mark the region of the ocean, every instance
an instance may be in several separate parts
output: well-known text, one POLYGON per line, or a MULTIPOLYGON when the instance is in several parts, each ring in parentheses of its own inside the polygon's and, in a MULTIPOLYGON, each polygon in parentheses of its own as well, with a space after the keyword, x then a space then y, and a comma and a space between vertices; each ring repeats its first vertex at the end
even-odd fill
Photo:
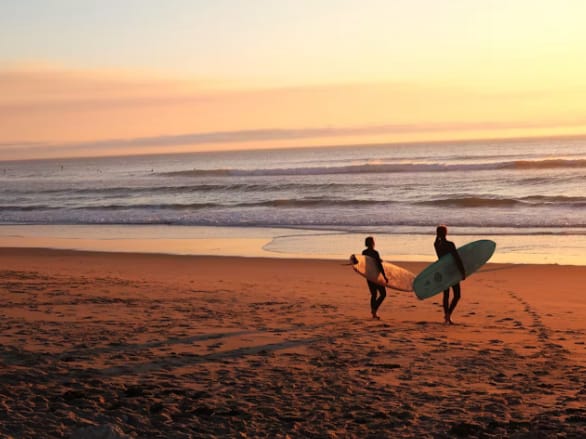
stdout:
MULTIPOLYGON (((263 251, 281 256, 340 257, 360 250, 367 233, 377 236, 377 249, 398 260, 433 259, 432 240, 437 223, 448 224, 450 236, 458 245, 479 237, 497 240, 496 261, 586 264, 586 138, 562 138, 556 139, 502 140, 285 149, 141 156, 0 162, 0 237, 51 236, 64 239, 70 235, 108 239, 191 239, 248 238, 265 239, 263 251)), ((193 249, 181 252, 199 254, 196 240, 193 249)), ((228 240, 222 251, 231 255, 228 240)))

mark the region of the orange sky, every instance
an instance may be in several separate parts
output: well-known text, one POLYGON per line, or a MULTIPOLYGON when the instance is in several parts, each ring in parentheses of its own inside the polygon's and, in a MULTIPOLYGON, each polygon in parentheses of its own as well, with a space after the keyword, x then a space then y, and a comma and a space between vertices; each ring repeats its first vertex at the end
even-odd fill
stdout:
POLYGON ((68 2, 56 1, 44 15, 30 0, 0 10, 7 38, 0 42, 0 159, 266 147, 575 134, 586 134, 586 31, 580 19, 586 15, 586 1, 482 1, 476 2, 390 1, 368 0, 361 2, 347 0, 334 3, 330 1, 267 4, 263 9, 256 3, 218 1, 214 6, 173 0, 168 8, 146 0, 141 14, 107 1, 99 7, 73 10, 70 23, 61 15, 68 2), (28 34, 22 26, 34 19, 28 34))

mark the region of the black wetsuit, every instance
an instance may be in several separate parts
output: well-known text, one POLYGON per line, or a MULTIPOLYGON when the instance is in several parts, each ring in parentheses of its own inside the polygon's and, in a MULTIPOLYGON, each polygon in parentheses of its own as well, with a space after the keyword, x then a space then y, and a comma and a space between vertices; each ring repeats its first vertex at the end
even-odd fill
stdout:
MULTIPOLYGON (((367 280, 367 282, 371 296, 371 310, 374 317, 378 309, 384 300, 386 296, 386 288, 382 286, 367 280)), ((380 272, 384 274, 384 269, 382 264, 382 260, 378 252, 372 248, 367 248, 362 251, 362 255, 368 256, 374 259, 380 272)))
MULTIPOLYGON (((455 261, 461 273, 465 278, 465 269, 461 259, 453 242, 437 237, 434 243, 435 250, 438 257, 439 258, 447 254, 452 254, 455 261)), ((445 290, 444 289, 443 304, 445 315, 449 317, 455 308, 461 296, 460 284, 457 283, 451 287, 455 295, 450 306, 449 301, 449 288, 445 290)))

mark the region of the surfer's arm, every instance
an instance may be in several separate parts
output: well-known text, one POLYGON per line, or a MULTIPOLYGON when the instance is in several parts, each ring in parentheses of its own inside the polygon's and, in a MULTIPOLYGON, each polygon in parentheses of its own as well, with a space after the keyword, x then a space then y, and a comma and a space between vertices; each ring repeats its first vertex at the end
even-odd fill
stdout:
POLYGON ((383 268, 383 270, 381 272, 384 278, 387 283, 389 282, 388 277, 387 277, 385 272, 383 268))
POLYGON ((378 267, 380 272, 387 283, 388 283, 388 279, 384 270, 384 268, 381 257, 380 256, 377 251, 377 259, 376 257, 378 267))
POLYGON ((466 278, 466 273, 464 265, 460 256, 455 248, 454 247, 453 254, 454 258, 458 267, 458 268, 462 275, 462 280, 465 280, 466 278))
POLYGON ((388 283, 388 279, 386 274, 382 265, 382 263, 380 263, 379 266, 379 270, 386 282, 388 283))
POLYGON ((466 280, 466 273, 464 265, 454 243, 450 241, 448 243, 450 252, 453 256, 455 262, 459 270, 462 275, 462 280, 466 280))

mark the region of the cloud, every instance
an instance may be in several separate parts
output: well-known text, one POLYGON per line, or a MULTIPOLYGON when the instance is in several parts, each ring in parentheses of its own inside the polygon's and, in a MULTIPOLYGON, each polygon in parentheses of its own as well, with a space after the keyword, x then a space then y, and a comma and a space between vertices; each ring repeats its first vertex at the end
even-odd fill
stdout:
POLYGON ((382 126, 302 128, 298 129, 263 129, 207 132, 130 138, 107 139, 96 141, 55 144, 34 142, 0 144, 0 151, 23 152, 39 151, 45 149, 54 152, 108 151, 114 149, 122 149, 129 151, 133 149, 142 151, 146 149, 219 144, 234 144, 252 142, 267 142, 281 140, 294 140, 335 137, 354 136, 373 134, 382 134, 396 132, 408 132, 421 129, 415 126, 401 125, 386 125, 382 126))
MULTIPOLYGON (((110 139, 91 142, 85 142, 69 144, 50 145, 55 148, 71 149, 90 148, 119 148, 138 147, 136 148, 186 146, 233 143, 261 142, 281 140, 293 140, 377 135, 428 132, 438 132, 458 130, 474 131, 483 129, 496 130, 539 128, 545 128, 543 123, 480 122, 468 123, 455 123, 429 124, 392 124, 373 126, 343 127, 327 127, 288 129, 265 129, 209 132, 134 138, 126 139, 110 139)), ((586 119, 554 124, 549 127, 572 126, 586 126, 586 119)))
MULTIPOLYGON (((59 157, 93 155, 104 155, 117 153, 130 154, 156 152, 178 152, 177 147, 187 147, 183 150, 189 151, 189 147, 218 144, 227 145, 235 145, 243 143, 273 142, 287 140, 328 139, 359 138, 363 136, 408 134, 426 132, 431 133, 460 131, 471 132, 479 130, 515 130, 519 129, 548 128, 541 123, 532 123, 486 122, 462 123, 452 123, 426 124, 392 124, 368 126, 342 127, 326 127, 291 129, 268 129, 221 131, 130 138, 110 139, 95 141, 58 144, 42 143, 0 143, 0 152, 9 155, 14 154, 25 157, 31 155, 42 157, 59 157)), ((570 121, 560 124, 551 125, 550 128, 571 127, 586 127, 586 119, 570 121)))
POLYGON ((337 137, 348 137, 387 134, 395 134, 429 132, 440 132, 458 130, 472 131, 481 130, 499 130, 586 126, 586 118, 554 123, 532 122, 502 122, 492 121, 463 123, 459 122, 429 124, 390 124, 369 126, 331 127, 315 127, 292 129, 264 129, 208 132, 133 138, 127 139, 111 139, 89 142, 59 145, 54 147, 69 148, 156 147, 187 146, 232 143, 259 142, 281 140, 290 140, 337 137))
POLYGON ((218 85, 211 82, 192 80, 153 79, 127 73, 96 71, 78 71, 47 68, 19 69, 0 69, 0 111, 73 111, 97 109, 106 109, 110 107, 178 104, 202 101, 218 85))
POLYGON ((35 157, 52 157, 154 153, 247 147, 300 146, 324 144, 413 141, 546 134, 570 134, 582 131, 586 125, 584 93, 576 95, 555 93, 531 88, 466 87, 460 84, 406 83, 368 83, 313 85, 290 87, 237 87, 233 84, 196 79, 174 80, 114 72, 72 71, 46 68, 12 69, 0 70, 0 158, 35 157))

